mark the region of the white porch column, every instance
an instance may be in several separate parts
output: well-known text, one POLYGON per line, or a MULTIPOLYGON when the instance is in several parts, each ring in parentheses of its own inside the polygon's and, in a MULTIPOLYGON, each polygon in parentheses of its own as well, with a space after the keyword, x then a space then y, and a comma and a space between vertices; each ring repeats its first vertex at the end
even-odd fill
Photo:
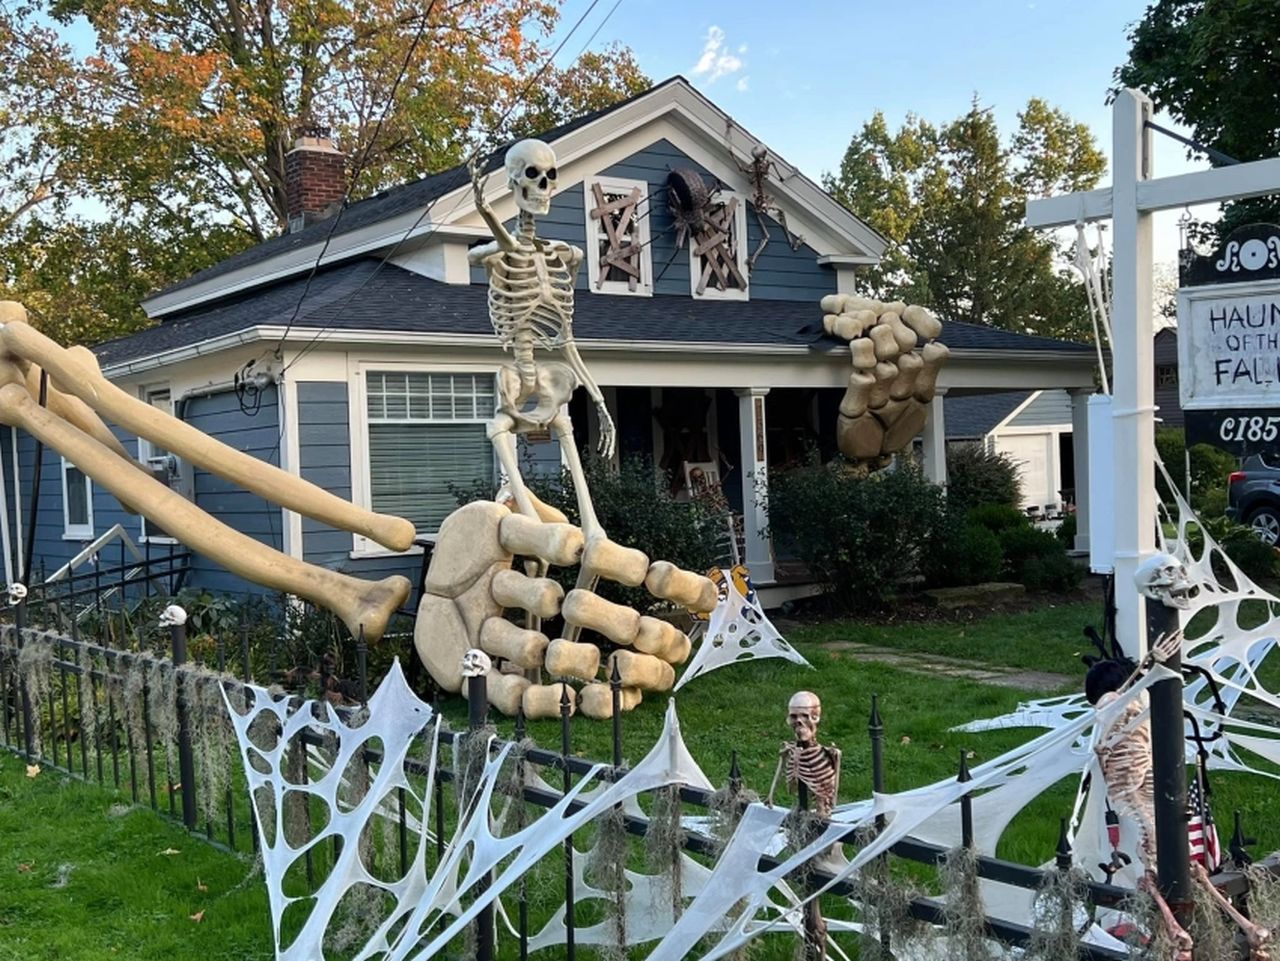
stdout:
POLYGON ((763 535, 768 523, 768 515, 764 505, 767 498, 768 488, 765 398, 770 388, 735 388, 739 401, 740 444, 745 544, 745 561, 755 583, 759 585, 774 582, 775 576, 771 544, 763 535))
POLYGON ((925 477, 932 482, 945 487, 947 482, 944 400, 946 389, 938 389, 930 402, 929 412, 922 434, 922 460, 925 477))
POLYGON ((1074 476, 1076 535, 1072 546, 1074 551, 1088 555, 1090 547, 1089 537, 1090 501, 1088 452, 1089 452, 1088 403, 1092 389, 1074 389, 1070 391, 1072 411, 1072 441, 1074 476))

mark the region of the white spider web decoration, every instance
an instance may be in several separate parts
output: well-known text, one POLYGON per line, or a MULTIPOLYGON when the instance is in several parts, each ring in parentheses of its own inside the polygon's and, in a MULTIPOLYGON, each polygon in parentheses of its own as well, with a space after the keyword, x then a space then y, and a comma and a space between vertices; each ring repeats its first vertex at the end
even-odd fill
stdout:
POLYGON ((695 656, 675 686, 675 692, 698 676, 732 663, 759 658, 779 657, 810 668, 809 662, 790 645, 765 615, 754 589, 748 582, 749 597, 737 588, 733 571, 726 570, 720 583, 718 604, 711 615, 695 656))

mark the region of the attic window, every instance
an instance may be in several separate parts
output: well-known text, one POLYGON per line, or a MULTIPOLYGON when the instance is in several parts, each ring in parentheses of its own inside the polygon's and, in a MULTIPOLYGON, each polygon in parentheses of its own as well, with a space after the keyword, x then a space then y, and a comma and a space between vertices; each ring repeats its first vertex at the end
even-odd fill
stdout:
POLYGON ((588 284, 592 292, 648 296, 652 294, 652 264, 648 219, 640 210, 647 202, 648 184, 642 181, 607 178, 595 178, 584 181, 586 219, 588 284))
POLYGON ((689 241, 691 262, 690 270, 692 293, 697 298, 747 300, 749 295, 747 252, 746 201, 740 195, 720 189, 705 215, 705 228, 693 235, 689 241))

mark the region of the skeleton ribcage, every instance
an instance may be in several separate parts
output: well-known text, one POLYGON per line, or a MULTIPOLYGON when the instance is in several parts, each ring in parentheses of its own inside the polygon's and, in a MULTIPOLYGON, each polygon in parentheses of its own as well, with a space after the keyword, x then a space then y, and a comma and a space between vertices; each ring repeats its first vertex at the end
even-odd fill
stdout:
POLYGON ((1108 796, 1117 814, 1136 821, 1140 829, 1141 856, 1144 862, 1153 866, 1155 853, 1154 826, 1154 787, 1151 748, 1151 733, 1149 720, 1136 721, 1146 709, 1145 696, 1133 700, 1117 720, 1103 733, 1097 748, 1108 796))
POLYGON ((486 260, 489 277, 488 305, 492 325, 503 346, 510 348, 519 332, 530 332, 538 346, 548 349, 561 347, 569 335, 574 307, 573 281, 568 269, 557 253, 549 252, 524 253, 516 251, 493 256, 486 260))
POLYGON ((796 747, 789 753, 787 777, 790 784, 804 784, 810 791, 819 809, 829 808, 836 794, 836 770, 831 752, 817 744, 806 747, 796 747))

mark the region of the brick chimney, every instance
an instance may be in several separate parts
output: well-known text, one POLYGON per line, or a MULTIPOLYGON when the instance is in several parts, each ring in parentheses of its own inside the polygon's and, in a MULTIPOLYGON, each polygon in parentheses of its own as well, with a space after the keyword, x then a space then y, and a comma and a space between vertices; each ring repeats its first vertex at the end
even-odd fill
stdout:
POLYGON ((336 214, 343 199, 346 187, 345 158, 335 147, 329 129, 324 127, 311 127, 303 130, 296 140, 292 149, 285 157, 285 177, 288 229, 291 233, 336 214))

